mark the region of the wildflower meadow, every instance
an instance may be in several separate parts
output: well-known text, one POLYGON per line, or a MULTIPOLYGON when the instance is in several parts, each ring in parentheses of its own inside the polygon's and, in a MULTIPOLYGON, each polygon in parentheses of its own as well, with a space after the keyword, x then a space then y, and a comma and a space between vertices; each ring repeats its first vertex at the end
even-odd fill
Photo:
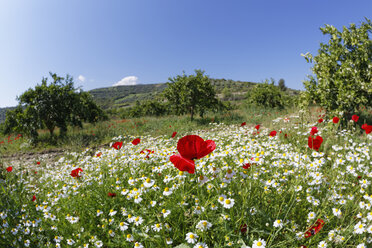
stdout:
POLYGON ((9 166, 1 170, 0 247, 192 247, 196 248, 217 247, 247 247, 254 248, 273 247, 355 247, 360 248, 372 246, 372 220, 371 161, 372 126, 367 124, 361 125, 356 115, 342 127, 340 121, 343 117, 304 122, 300 116, 289 115, 274 120, 270 127, 243 123, 239 125, 211 124, 209 129, 180 134, 175 129, 167 135, 157 136, 132 136, 129 132, 112 138, 111 146, 95 150, 87 149, 82 152, 70 152, 54 163, 39 161, 37 167, 30 168, 9 166))

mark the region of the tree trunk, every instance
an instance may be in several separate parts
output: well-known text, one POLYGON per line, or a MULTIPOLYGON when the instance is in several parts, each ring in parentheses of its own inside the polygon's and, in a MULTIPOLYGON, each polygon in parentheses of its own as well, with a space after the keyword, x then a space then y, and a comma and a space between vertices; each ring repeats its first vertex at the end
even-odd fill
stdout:
POLYGON ((191 119, 191 121, 193 121, 194 109, 192 106, 190 109, 191 119))
POLYGON ((54 128, 48 128, 50 133, 50 136, 53 137, 54 133, 54 128))

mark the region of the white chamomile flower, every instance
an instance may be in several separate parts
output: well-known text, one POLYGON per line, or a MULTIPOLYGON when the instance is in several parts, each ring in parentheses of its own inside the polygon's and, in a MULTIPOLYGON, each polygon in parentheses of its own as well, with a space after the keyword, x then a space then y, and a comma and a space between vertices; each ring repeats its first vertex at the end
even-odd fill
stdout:
POLYGON ((252 248, 264 248, 266 247, 266 243, 265 240, 261 239, 257 239, 259 240, 254 240, 253 243, 252 248))
POLYGON ((284 225, 283 224, 282 220, 278 219, 274 221, 273 226, 279 228, 280 228, 284 225))
POLYGON ((191 232, 190 232, 186 234, 186 238, 185 238, 187 242, 192 244, 196 243, 199 236, 198 235, 191 232))
POLYGON ((202 231, 204 231, 210 229, 212 226, 212 224, 205 220, 201 220, 196 226, 196 228, 202 231))
POLYGON ((223 203, 223 207, 229 209, 234 206, 235 201, 233 200, 235 199, 229 198, 227 199, 225 199, 223 203))

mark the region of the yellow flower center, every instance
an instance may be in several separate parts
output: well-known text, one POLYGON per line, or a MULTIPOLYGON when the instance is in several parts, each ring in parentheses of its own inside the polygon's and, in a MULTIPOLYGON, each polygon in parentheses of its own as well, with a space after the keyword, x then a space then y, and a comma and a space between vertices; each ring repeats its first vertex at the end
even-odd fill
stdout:
POLYGON ((257 244, 257 246, 262 246, 262 242, 259 241, 257 244))
POLYGON ((230 204, 232 202, 228 199, 226 200, 225 201, 226 204, 230 204))
POLYGON ((194 239, 194 235, 192 233, 189 237, 192 239, 194 239))
POLYGON ((149 179, 148 177, 146 180, 147 183, 150 183, 151 181, 150 177, 149 179))

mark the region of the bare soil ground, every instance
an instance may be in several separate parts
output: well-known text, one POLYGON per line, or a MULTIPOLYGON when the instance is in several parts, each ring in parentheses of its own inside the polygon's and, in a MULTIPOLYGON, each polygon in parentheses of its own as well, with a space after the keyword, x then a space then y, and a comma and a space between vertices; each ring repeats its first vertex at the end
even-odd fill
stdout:
MULTIPOLYGON (((68 151, 63 149, 48 149, 48 150, 37 152, 18 153, 10 155, 0 155, 0 166, 6 167, 11 166, 17 168, 27 168, 30 170, 34 170, 43 165, 47 164, 51 164, 57 161, 62 157, 65 156, 68 151), (40 161, 40 165, 36 164, 40 161)), ((97 146, 91 147, 89 154, 94 155, 97 150, 104 148, 109 148, 109 143, 104 144, 97 146)))
POLYGON ((56 161, 62 156, 65 154, 65 151, 61 149, 52 149, 48 150, 39 152, 31 152, 18 154, 6 155, 0 155, 1 157, 1 162, 5 168, 9 166, 15 167, 19 167, 31 169, 35 169, 39 166, 36 162, 44 163, 42 164, 48 163, 48 164, 56 161))

